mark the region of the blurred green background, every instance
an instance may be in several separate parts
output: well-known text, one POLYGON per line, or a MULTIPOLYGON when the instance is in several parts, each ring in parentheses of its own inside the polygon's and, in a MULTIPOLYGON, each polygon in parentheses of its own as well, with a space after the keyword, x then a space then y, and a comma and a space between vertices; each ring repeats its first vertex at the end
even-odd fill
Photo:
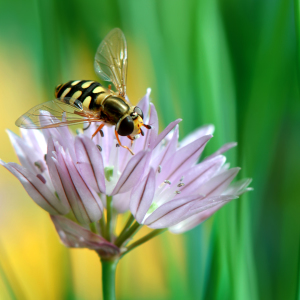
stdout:
MULTIPOLYGON (((208 221, 183 235, 164 234, 139 248, 122 259, 117 270, 117 294, 119 300, 208 299, 252 300, 259 299, 300 299, 298 292, 299 285, 298 272, 300 226, 300 113, 297 47, 293 1, 281 0, 266 1, 256 0, 190 0, 186 1, 116 0, 107 1, 93 0, 18 0, 10 1, 0 0, 0 97, 1 109, 0 130, 1 146, 0 157, 5 161, 17 161, 5 131, 6 127, 18 133, 14 121, 32 106, 53 99, 54 87, 59 83, 74 79, 97 79, 93 69, 93 60, 98 44, 113 27, 121 27, 127 39, 129 55, 128 96, 134 104, 145 94, 147 86, 152 88, 151 97, 159 113, 161 129, 176 118, 182 118, 180 133, 182 137, 203 124, 212 123, 216 126, 215 136, 208 146, 207 155, 226 142, 237 141, 239 146, 227 154, 231 166, 242 166, 240 177, 252 177, 254 191, 227 205, 208 221)), ((96 254, 87 250, 69 250, 62 246, 46 212, 33 203, 16 179, 2 167, 0 173, 0 299, 101 299, 101 268, 96 254)))

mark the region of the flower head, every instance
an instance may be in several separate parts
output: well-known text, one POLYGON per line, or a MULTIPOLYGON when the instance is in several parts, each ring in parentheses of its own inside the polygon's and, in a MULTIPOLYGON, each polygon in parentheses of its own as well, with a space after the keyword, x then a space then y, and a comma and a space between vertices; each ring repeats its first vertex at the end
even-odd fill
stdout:
MULTIPOLYGON (((243 180, 230 184, 239 171, 239 167, 230 169, 222 153, 237 144, 233 143, 225 145, 217 152, 198 163, 207 142, 211 139, 214 129, 212 125, 203 126, 179 142, 179 132, 178 123, 182 120, 176 120, 170 124, 158 135, 158 118, 154 105, 149 102, 150 89, 138 105, 143 111, 147 122, 153 128, 147 131, 144 136, 135 140, 132 145, 130 140, 121 136, 121 144, 131 147, 136 154, 132 156, 128 150, 119 147, 114 135, 114 128, 106 126, 103 129, 104 137, 98 135, 90 139, 98 124, 93 124, 86 130, 73 135, 67 126, 40 130, 21 130, 22 138, 9 131, 9 135, 21 164, 0 162, 6 168, 17 177, 33 200, 45 210, 49 212, 62 241, 67 247, 84 247, 96 250, 102 257, 119 254, 121 245, 126 244, 126 229, 123 233, 123 239, 115 239, 109 227, 109 220, 112 214, 120 214, 129 210, 136 221, 136 226, 145 225, 154 229, 168 228, 176 234, 189 230, 205 220, 226 203, 248 190, 250 179, 243 180), (107 224, 105 224, 103 214, 107 211, 107 224)), ((132 223, 133 217, 128 224, 132 223)))

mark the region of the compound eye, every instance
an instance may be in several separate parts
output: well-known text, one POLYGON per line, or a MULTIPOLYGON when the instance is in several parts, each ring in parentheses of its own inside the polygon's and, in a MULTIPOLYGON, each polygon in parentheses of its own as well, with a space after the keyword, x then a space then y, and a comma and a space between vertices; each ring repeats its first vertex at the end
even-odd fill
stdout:
POLYGON ((134 109, 134 112, 138 114, 143 120, 144 118, 143 113, 141 109, 140 108, 136 106, 134 109))
POLYGON ((127 136, 131 134, 134 130, 134 123, 131 116, 127 116, 127 117, 123 119, 119 126, 119 127, 118 131, 117 131, 119 135, 123 136, 127 136))

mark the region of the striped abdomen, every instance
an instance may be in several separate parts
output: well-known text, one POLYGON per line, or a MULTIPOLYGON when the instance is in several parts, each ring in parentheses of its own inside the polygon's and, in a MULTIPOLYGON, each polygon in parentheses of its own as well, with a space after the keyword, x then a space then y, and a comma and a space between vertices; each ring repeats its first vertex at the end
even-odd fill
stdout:
POLYGON ((100 104, 97 100, 99 95, 108 92, 100 83, 94 81, 80 80, 75 81, 70 81, 64 84, 58 85, 55 90, 55 97, 62 100, 66 98, 73 98, 70 102, 76 100, 76 99, 81 102, 83 107, 92 110, 100 110, 100 104))

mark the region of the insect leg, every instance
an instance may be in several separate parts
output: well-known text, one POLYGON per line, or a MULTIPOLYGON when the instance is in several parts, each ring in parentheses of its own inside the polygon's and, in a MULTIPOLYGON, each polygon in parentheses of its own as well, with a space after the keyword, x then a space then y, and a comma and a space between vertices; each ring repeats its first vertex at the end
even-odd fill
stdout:
POLYGON ((135 139, 130 136, 126 136, 131 140, 131 147, 132 147, 135 139))
POLYGON ((123 146, 120 141, 117 131, 115 129, 115 135, 120 146, 129 150, 132 155, 134 155, 133 151, 129 148, 127 146, 123 146))
POLYGON ((92 136, 92 138, 100 131, 101 133, 101 129, 104 127, 105 123, 104 123, 100 125, 97 129, 92 136))

